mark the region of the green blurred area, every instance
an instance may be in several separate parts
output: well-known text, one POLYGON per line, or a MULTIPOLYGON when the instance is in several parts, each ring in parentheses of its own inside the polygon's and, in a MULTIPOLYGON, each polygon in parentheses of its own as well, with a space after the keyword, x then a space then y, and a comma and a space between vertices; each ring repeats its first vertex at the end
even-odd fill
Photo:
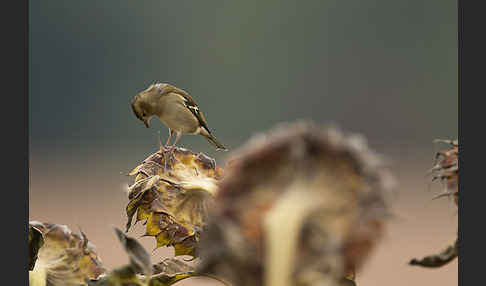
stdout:
MULTIPOLYGON (((188 91, 200 105, 217 137, 234 149, 256 132, 265 131, 279 122, 304 118, 322 123, 335 122, 344 129, 364 134, 375 149, 401 154, 402 150, 431 150, 433 138, 457 138, 458 105, 457 86, 456 1, 339 0, 325 1, 163 1, 159 0, 135 1, 124 0, 82 1, 30 1, 30 148, 32 157, 83 156, 102 153, 94 159, 101 162, 122 154, 127 162, 139 161, 156 149, 158 130, 164 142, 168 130, 158 121, 149 130, 130 112, 129 99, 155 81, 168 82, 188 91)), ((183 146, 221 158, 202 137, 186 136, 180 141, 183 146)))

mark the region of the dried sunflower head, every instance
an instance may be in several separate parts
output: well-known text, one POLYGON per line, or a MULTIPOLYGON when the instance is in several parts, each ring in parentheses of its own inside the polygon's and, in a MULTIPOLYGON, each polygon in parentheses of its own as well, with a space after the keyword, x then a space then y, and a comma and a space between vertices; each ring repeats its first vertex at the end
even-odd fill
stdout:
POLYGON ((202 261, 199 271, 207 273, 212 273, 230 281, 236 285, 314 285, 328 283, 332 286, 345 281, 344 277, 360 266, 382 232, 387 211, 385 200, 385 191, 392 187, 392 180, 378 156, 368 149, 361 136, 346 136, 334 128, 323 129, 309 122, 300 122, 295 124, 281 126, 265 135, 255 137, 235 154, 225 170, 225 176, 220 185, 211 219, 200 245, 202 261))
POLYGON ((436 142, 449 144, 449 148, 445 150, 436 153, 436 160, 433 167, 430 171, 434 174, 433 180, 439 179, 446 182, 446 186, 444 191, 434 198, 437 198, 445 196, 449 197, 453 197, 457 206, 458 196, 458 175, 459 169, 458 160, 459 144, 457 139, 455 140, 435 140, 436 142))
POLYGON ((38 250, 38 258, 34 267, 33 272, 41 273, 45 278, 48 285, 61 285, 65 286, 74 285, 85 285, 85 278, 94 279, 106 272, 100 259, 94 249, 94 245, 90 243, 84 233, 77 234, 72 232, 67 226, 63 225, 54 224, 31 221, 29 225, 42 233, 44 242, 42 247, 38 250))
MULTIPOLYGON (((457 207, 459 197, 458 182, 458 175, 459 169, 458 158, 459 146, 457 138, 456 140, 434 140, 438 143, 445 143, 449 145, 448 149, 436 153, 436 159, 433 167, 430 172, 434 175, 433 180, 440 179, 441 181, 445 181, 445 189, 439 194, 434 197, 434 199, 442 197, 453 197, 457 207)), ((458 239, 456 238, 453 242, 437 254, 429 255, 419 259, 414 258, 409 261, 409 265, 415 265, 423 267, 430 267, 432 268, 441 267, 453 261, 458 255, 458 239)))
POLYGON ((156 237, 156 248, 163 246, 174 246, 176 256, 181 255, 197 256, 196 249, 200 233, 206 223, 208 209, 218 189, 217 182, 222 174, 222 170, 216 167, 215 160, 201 153, 197 154, 182 148, 176 148, 174 152, 174 158, 170 161, 167 155, 161 151, 156 152, 146 159, 129 174, 136 177, 128 195, 129 202, 126 208, 128 219, 127 232, 132 224, 132 217, 136 215, 136 222, 144 221, 146 225, 146 235, 156 237))

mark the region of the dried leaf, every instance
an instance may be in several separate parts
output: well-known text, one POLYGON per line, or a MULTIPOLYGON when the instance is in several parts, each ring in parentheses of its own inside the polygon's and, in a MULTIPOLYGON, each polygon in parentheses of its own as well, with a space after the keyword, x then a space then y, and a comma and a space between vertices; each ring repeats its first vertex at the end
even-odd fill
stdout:
POLYGON ((393 187, 393 182, 380 157, 368 149, 363 138, 359 136, 346 136, 334 128, 322 129, 307 121, 295 124, 283 125, 268 134, 255 137, 233 156, 225 171, 225 178, 221 181, 210 221, 200 242, 201 262, 199 271, 219 276, 237 285, 339 285, 345 276, 359 268, 381 235, 388 212, 386 205, 386 192, 393 187))
POLYGON ((214 160, 201 153, 197 154, 182 148, 176 148, 174 152, 175 159, 169 160, 168 155, 161 151, 154 153, 146 159, 129 174, 136 177, 134 184, 130 187, 129 202, 126 208, 128 219, 126 231, 130 230, 132 219, 136 215, 136 222, 143 221, 146 225, 146 236, 153 236, 156 240, 156 248, 164 246, 172 246, 175 250, 175 255, 187 255, 196 256, 196 247, 202 229, 206 223, 208 209, 218 188, 217 183, 222 173, 221 169, 217 168, 214 160))
POLYGON ((453 244, 447 247, 442 251, 439 254, 427 256, 421 259, 415 259, 417 258, 412 259, 409 263, 411 265, 415 265, 424 267, 435 268, 445 265, 457 257, 458 253, 457 239, 453 244))
POLYGON ((157 264, 153 265, 154 275, 151 277, 149 285, 152 286, 164 286, 171 285, 179 281, 190 277, 197 276, 193 267, 177 259, 173 258, 166 258, 161 262, 157 264))
POLYGON ((356 282, 353 280, 345 278, 343 278, 342 282, 341 280, 339 286, 357 286, 356 282))
POLYGON ((133 238, 126 236, 119 228, 114 228, 115 233, 129 258, 130 262, 129 264, 115 269, 111 271, 107 274, 97 279, 86 280, 89 286, 148 286, 149 277, 152 273, 152 267, 151 258, 149 254, 138 241, 133 238))
POLYGON ((28 258, 29 270, 33 270, 35 264, 38 257, 38 253, 39 249, 43 246, 44 242, 41 231, 29 224, 28 243, 28 253, 29 251, 28 258))
POLYGON ((194 272, 194 267, 178 259, 174 258, 165 258, 164 260, 158 263, 153 265, 153 271, 154 275, 159 274, 169 275, 171 276, 182 273, 194 272))
POLYGON ((133 238, 127 236, 119 229, 115 227, 115 232, 130 259, 130 264, 133 270, 137 273, 141 273, 145 275, 152 275, 152 264, 150 255, 143 247, 138 241, 133 238))
POLYGON ((117 268, 106 275, 101 277, 97 279, 88 280, 87 282, 88 286, 148 286, 146 278, 141 275, 137 275, 133 268, 133 265, 130 264, 125 266, 117 268))
POLYGON ((96 279, 87 280, 88 286, 168 286, 187 278, 197 276, 202 276, 194 271, 194 267, 186 263, 175 258, 167 258, 157 264, 151 265, 149 255, 143 247, 134 239, 127 236, 119 229, 115 228, 116 234, 123 246, 127 254, 130 258, 130 264, 114 269, 113 271, 96 279))

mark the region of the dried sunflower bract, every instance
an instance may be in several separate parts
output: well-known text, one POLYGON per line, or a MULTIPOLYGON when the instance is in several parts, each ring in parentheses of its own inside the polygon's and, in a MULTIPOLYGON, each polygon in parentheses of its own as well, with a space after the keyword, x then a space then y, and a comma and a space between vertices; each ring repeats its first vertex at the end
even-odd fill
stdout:
MULTIPOLYGON (((453 197, 456 206, 458 205, 459 195, 458 183, 459 167, 458 161, 459 149, 459 144, 457 139, 455 140, 435 140, 435 142, 448 144, 449 148, 447 150, 441 151, 436 154, 436 160, 430 172, 434 175, 433 180, 440 179, 441 181, 445 181, 445 189, 439 194, 434 197, 434 199, 442 197, 453 197)), ((420 259, 414 258, 409 261, 410 266, 411 265, 426 267, 431 268, 435 268, 443 266, 454 260, 458 255, 458 239, 456 238, 452 243, 443 249, 440 253, 427 256, 420 259)))
POLYGON ((85 234, 81 232, 80 234, 74 233, 65 225, 54 224, 31 221, 29 225, 39 231, 42 235, 44 243, 38 251, 38 256, 33 269, 29 274, 30 278, 30 285, 76 286, 81 285, 85 285, 85 279, 95 279, 106 272, 100 259, 94 249, 94 245, 89 242, 85 234))

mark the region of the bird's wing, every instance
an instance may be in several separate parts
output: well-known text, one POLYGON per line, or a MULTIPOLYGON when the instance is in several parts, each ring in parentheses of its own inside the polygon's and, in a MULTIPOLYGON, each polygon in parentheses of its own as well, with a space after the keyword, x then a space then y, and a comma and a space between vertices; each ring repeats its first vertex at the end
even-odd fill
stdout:
POLYGON ((211 133, 206 120, 203 114, 200 110, 197 104, 189 94, 183 90, 175 87, 174 86, 172 92, 174 92, 180 95, 184 98, 184 103, 185 105, 192 113, 198 120, 201 127, 205 128, 208 133, 211 133))

